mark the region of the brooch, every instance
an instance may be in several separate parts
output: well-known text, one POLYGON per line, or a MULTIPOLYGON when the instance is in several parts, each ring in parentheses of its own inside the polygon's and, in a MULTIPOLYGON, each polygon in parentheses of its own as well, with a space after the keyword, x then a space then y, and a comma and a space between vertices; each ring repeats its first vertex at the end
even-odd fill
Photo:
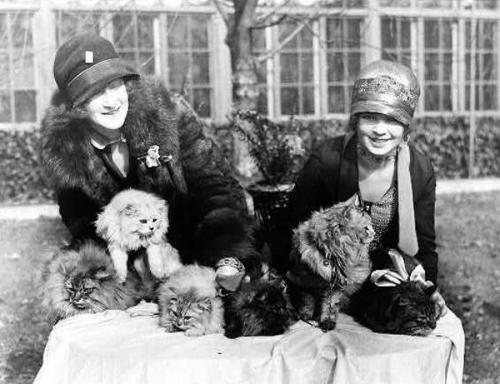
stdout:
POLYGON ((159 158, 160 160, 159 147, 158 145, 153 145, 148 149, 147 154, 145 158, 146 162, 146 166, 149 168, 157 167, 160 165, 159 158))

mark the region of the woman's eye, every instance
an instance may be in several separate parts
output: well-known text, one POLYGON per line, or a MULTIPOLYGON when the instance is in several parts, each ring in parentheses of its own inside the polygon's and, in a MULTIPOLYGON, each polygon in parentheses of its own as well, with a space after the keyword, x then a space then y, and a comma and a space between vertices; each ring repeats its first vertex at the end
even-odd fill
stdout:
POLYGON ((141 223, 145 224, 146 222, 147 224, 147 220, 145 219, 141 219, 140 222, 141 223))

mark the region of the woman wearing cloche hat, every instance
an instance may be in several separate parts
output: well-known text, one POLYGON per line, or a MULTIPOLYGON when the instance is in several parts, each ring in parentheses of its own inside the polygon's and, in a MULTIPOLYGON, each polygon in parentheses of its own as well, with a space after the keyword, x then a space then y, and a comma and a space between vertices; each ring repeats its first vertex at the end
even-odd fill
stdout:
POLYGON ((116 193, 127 188, 136 188, 155 193, 169 202, 170 208, 169 240, 178 249, 184 262, 196 261, 205 265, 215 266, 221 263, 226 274, 234 271, 235 278, 221 279, 228 289, 235 289, 245 267, 248 274, 258 264, 251 240, 251 222, 248 216, 243 190, 231 174, 229 165, 213 142, 205 136, 201 122, 187 103, 181 98, 170 93, 159 81, 141 76, 120 58, 111 42, 95 34, 80 34, 67 41, 58 49, 54 63, 54 76, 59 89, 52 106, 48 108, 42 123, 42 159, 48 177, 55 190, 63 221, 70 231, 75 245, 88 238, 98 240, 94 223, 97 215, 116 193))
MULTIPOLYGON (((427 279, 436 284, 438 264, 438 257, 436 251, 434 220, 435 216, 435 195, 436 181, 431 161, 409 142, 412 118, 417 105, 420 91, 417 79, 410 69, 398 63, 382 60, 371 63, 361 69, 359 77, 354 83, 348 133, 344 136, 328 139, 311 155, 299 176, 289 205, 290 219, 290 230, 311 216, 312 212, 347 200, 354 195, 358 197, 366 211, 370 214, 375 233, 374 240, 369 244, 372 252, 385 249, 397 249, 418 259, 423 265, 427 279)), ((445 309, 444 300, 437 291, 432 296, 441 312, 445 309)), ((289 255, 286 249, 281 255, 289 255)))

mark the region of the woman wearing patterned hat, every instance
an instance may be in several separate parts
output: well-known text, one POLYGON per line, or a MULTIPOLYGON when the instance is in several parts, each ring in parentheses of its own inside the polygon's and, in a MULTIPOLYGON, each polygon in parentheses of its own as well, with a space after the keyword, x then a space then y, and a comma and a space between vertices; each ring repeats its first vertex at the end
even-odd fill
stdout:
MULTIPOLYGON (((354 84, 348 133, 344 136, 328 139, 311 155, 300 174, 290 201, 291 229, 310 217, 312 212, 346 200, 357 193, 365 209, 370 214, 375 231, 375 237, 370 246, 372 251, 384 248, 398 249, 409 255, 415 256, 422 264, 426 273, 426 279, 436 284, 438 269, 438 257, 436 251, 434 220, 435 216, 435 197, 436 181, 431 161, 409 142, 412 118, 417 105, 420 91, 416 77, 410 69, 398 63, 381 60, 371 63, 362 69, 358 79, 354 84)), ((433 296, 440 310, 445 310, 444 301, 437 290, 433 296)))
POLYGON ((97 239, 94 223, 97 215, 116 193, 127 188, 136 188, 155 193, 169 202, 170 210, 169 239, 186 262, 196 261, 213 267, 222 261, 226 278, 222 283, 229 289, 235 289, 246 266, 247 272, 256 266, 257 261, 251 240, 251 222, 248 216, 243 190, 231 174, 230 167, 212 140, 205 136, 202 124, 195 113, 183 99, 169 92, 159 81, 141 76, 125 64, 109 41, 94 34, 80 34, 64 43, 58 50, 54 62, 54 76, 59 89, 52 106, 48 108, 42 123, 42 158, 47 175, 55 190, 63 221, 68 228, 76 244, 87 238, 97 239))

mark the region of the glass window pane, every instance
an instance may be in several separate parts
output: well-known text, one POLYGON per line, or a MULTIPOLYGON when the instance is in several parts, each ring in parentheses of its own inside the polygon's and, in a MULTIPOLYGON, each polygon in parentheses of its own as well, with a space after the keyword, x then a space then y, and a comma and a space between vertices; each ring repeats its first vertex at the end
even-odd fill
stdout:
POLYGON ((314 88, 312 87, 303 87, 302 90, 303 100, 303 104, 302 102, 303 109, 300 114, 314 114, 314 88))
POLYGON ((169 16, 168 19, 167 32, 168 40, 168 44, 170 48, 186 48, 188 40, 188 36, 187 17, 185 16, 175 15, 177 16, 169 16))
POLYGON ((16 122, 36 122, 36 91, 14 91, 15 103, 15 110, 16 122))
POLYGON ((338 18, 328 18, 327 21, 327 48, 336 48, 344 46, 342 43, 344 39, 343 36, 343 30, 342 25, 343 27, 342 19, 338 18))
POLYGON ((337 86, 333 86, 328 88, 328 112, 333 113, 343 113, 344 111, 345 100, 344 99, 344 88, 337 86))
POLYGON ((436 20, 425 20, 424 25, 424 37, 425 47, 428 48, 438 48, 439 46, 439 22, 436 20))
POLYGON ((425 80, 439 80, 439 76, 440 64, 439 54, 435 53, 437 54, 432 53, 432 54, 427 53, 426 55, 425 53, 425 80))
POLYGON ((283 87, 281 90, 281 115, 296 115, 300 113, 298 106, 299 104, 299 96, 297 88, 283 87))
POLYGON ((137 44, 135 37, 134 25, 135 25, 132 15, 128 14, 115 14, 112 19, 113 25, 113 38, 114 44, 118 47, 122 47, 126 48, 135 47, 137 44))
POLYGON ((154 36, 153 25, 154 17, 150 16, 146 16, 142 15, 137 17, 138 31, 138 49, 154 49, 154 36))
POLYGON ((9 61, 9 57, 7 53, 0 53, 0 89, 9 89, 10 87, 10 77, 9 66, 10 68, 9 61))
POLYGON ((397 20, 393 18, 382 18, 381 23, 382 43, 382 47, 387 48, 395 48, 397 45, 397 20))
POLYGON ((257 102, 257 111, 263 114, 268 114, 267 101, 267 88, 265 87, 259 87, 259 94, 257 102))
POLYGON ((310 29, 313 27, 309 25, 309 26, 305 25, 302 29, 300 33, 300 45, 302 49, 312 49, 313 41, 313 36, 310 29))
POLYGON ((485 80, 495 80, 497 79, 497 75, 496 71, 497 67, 497 55, 493 53, 483 54, 482 63, 481 76, 479 77, 485 80))
POLYGON ((481 109, 488 110, 495 110, 498 108, 497 93, 497 89, 496 85, 486 85, 482 87, 483 93, 483 108, 481 109))
POLYGON ((401 47, 406 48, 411 48, 411 23, 408 21, 401 21, 401 35, 400 33, 401 39, 401 47))
POLYGON ((444 85, 442 88, 442 103, 443 101, 442 109, 448 111, 452 109, 451 92, 451 87, 448 85, 444 85))
POLYGON ((252 47, 254 51, 263 51, 266 49, 265 34, 265 29, 254 29, 251 31, 252 47))
POLYGON ((1 35, 0 42, 0 48, 7 48, 8 46, 7 31, 7 15, 5 14, 0 14, 0 37, 1 35))
POLYGON ((58 46, 76 34, 84 32, 92 32, 99 33, 100 29, 99 20, 99 14, 91 12, 80 12, 60 12, 58 15, 58 22, 56 23, 57 39, 57 44, 58 46))
POLYGON ((193 53, 192 73, 193 83, 196 84, 209 84, 209 53, 193 53))
POLYGON ((442 38, 442 48, 451 48, 452 46, 452 32, 451 21, 449 20, 443 20, 441 24, 442 38))
POLYGON ((24 49, 33 47, 32 37, 31 24, 31 15, 23 13, 11 13, 11 33, 12 43, 14 48, 19 48, 24 49))
MULTIPOLYGON (((286 38, 290 36, 297 27, 297 23, 283 23, 279 25, 279 41, 281 42, 285 40, 286 38)), ((295 49, 298 45, 298 39, 296 34, 284 47, 284 49, 295 49)))
POLYGON ((193 107, 200 117, 209 117, 211 113, 210 94, 210 89, 194 89, 193 92, 193 107))
POLYGON ((348 62, 347 67, 348 73, 348 77, 350 81, 355 81, 360 71, 361 61, 361 54, 359 53, 349 53, 347 57, 348 62))
POLYGON ((314 70, 313 55, 311 54, 302 54, 301 57, 302 76, 301 81, 304 82, 312 82, 314 79, 314 70))
POLYGON ((139 69, 142 73, 147 74, 154 74, 155 72, 155 66, 154 53, 140 53, 139 56, 139 69))
POLYGON ((267 81, 267 63, 265 62, 259 62, 257 68, 257 82, 260 83, 266 83, 267 81))
POLYGON ((127 64, 138 70, 140 69, 136 62, 136 53, 133 51, 128 50, 126 51, 122 50, 118 50, 118 52, 120 56, 123 60, 127 62, 127 64))
POLYGON ((207 16, 192 16, 191 22, 192 44, 192 48, 208 48, 208 35, 207 20, 208 20, 207 16))
POLYGON ((179 89, 185 81, 187 75, 189 71, 189 59, 187 54, 176 53, 169 55, 169 83, 173 88, 179 89))
POLYGON ((440 95, 439 86, 426 86, 425 89, 425 110, 430 111, 439 110, 440 108, 439 97, 440 95))
POLYGON ((283 53, 280 55, 281 77, 281 83, 296 83, 299 81, 298 74, 298 54, 294 53, 283 53))
POLYGON ((345 45, 344 46, 348 47, 355 48, 359 47, 361 42, 360 27, 360 21, 351 18, 346 20, 345 21, 347 25, 347 40, 345 45))
POLYGON ((7 91, 1 91, 0 94, 0 122, 11 122, 12 117, 11 112, 10 99, 9 92, 7 91))
POLYGON ((442 78, 445 81, 451 81, 452 75, 452 69, 451 71, 452 66, 453 58, 451 53, 445 53, 447 54, 443 54, 441 66, 443 75, 442 78))
POLYGON ((14 88, 34 88, 34 59, 33 54, 25 52, 24 56, 22 55, 23 51, 18 51, 13 58, 12 84, 14 88))
POLYGON ((484 49, 488 49, 491 50, 495 49, 496 33, 496 22, 489 22, 483 21, 482 23, 483 27, 483 31, 481 35, 481 39, 479 39, 480 46, 484 49))
POLYGON ((344 81, 344 63, 343 59, 342 54, 328 54, 327 57, 328 82, 340 81, 344 81))

